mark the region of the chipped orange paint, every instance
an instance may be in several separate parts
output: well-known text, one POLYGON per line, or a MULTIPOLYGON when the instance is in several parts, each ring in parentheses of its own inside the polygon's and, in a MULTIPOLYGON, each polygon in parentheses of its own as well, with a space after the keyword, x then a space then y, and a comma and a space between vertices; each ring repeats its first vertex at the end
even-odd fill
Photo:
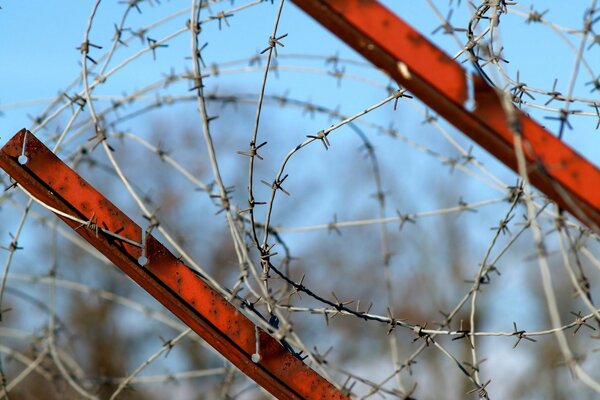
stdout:
MULTIPOLYGON (((331 31, 460 130, 513 170, 517 170, 514 134, 508 125, 508 117, 496 91, 477 75, 472 75, 474 110, 469 110, 466 105, 469 96, 467 82, 467 73, 460 64, 447 55, 404 21, 375 0, 291 0, 298 6, 331 31)), ((521 111, 513 108, 521 127, 522 147, 526 160, 530 182, 596 232, 600 232, 600 170, 521 111)))
MULTIPOLYGON (((475 109, 469 111, 465 105, 468 98, 467 71, 405 22, 374 0, 292 0, 300 7, 450 122, 511 168, 516 171, 514 135, 508 124, 508 118, 496 92, 478 76, 470 76, 473 80, 475 109)), ((82 227, 77 222, 61 217, 70 226, 246 374, 278 398, 339 399, 348 397, 295 357, 267 333, 258 329, 262 360, 256 364, 250 360, 255 347, 255 325, 237 309, 151 236, 146 237, 147 266, 141 268, 136 261, 141 254, 141 249, 82 227)), ((0 166, 32 194, 54 208, 84 220, 94 217, 100 225, 136 242, 141 241, 142 229, 61 161, 30 133, 22 130, 0 151, 0 166), (17 162, 27 134, 26 155, 30 158, 24 166, 17 162)), ((530 181, 560 205, 597 232, 600 223, 600 170, 520 111, 514 108, 520 127, 530 181)))
MULTIPOLYGON (((142 254, 141 248, 121 241, 102 232, 84 227, 78 222, 57 214, 66 223, 193 330, 244 373, 279 399, 348 399, 325 379, 287 350, 276 340, 256 325, 151 235, 145 237, 147 264, 142 267, 136 262, 142 254), (254 363, 251 358, 256 348, 256 328, 259 332, 260 362, 254 363)), ((91 220, 92 216, 98 225, 137 243, 141 243, 143 229, 64 163, 42 143, 29 132, 21 130, 0 151, 0 166, 15 180, 40 201, 64 213, 85 221, 91 220), (27 162, 22 166, 18 160, 22 152, 24 139, 27 162)))

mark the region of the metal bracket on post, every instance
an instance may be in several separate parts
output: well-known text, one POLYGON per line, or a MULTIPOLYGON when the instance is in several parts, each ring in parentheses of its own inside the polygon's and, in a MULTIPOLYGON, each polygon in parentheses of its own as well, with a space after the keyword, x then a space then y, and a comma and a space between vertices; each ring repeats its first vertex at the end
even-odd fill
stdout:
POLYGON ((233 364, 277 398, 288 399, 343 399, 347 398, 330 383, 305 364, 267 333, 256 325, 152 236, 148 234, 144 241, 146 262, 142 267, 138 261, 142 254, 142 247, 134 245, 141 242, 144 230, 64 163, 30 132, 22 129, 0 151, 0 166, 32 196, 52 208, 59 217, 193 330, 233 364), (260 342, 260 359, 251 357, 256 353, 257 337, 260 342), (90 221, 90 226, 82 226, 81 221, 90 221))
POLYGON ((478 75, 472 75, 474 91, 470 98, 467 85, 467 72, 455 61, 399 17, 375 0, 291 0, 299 7, 400 84, 460 130, 509 167, 517 172, 517 159, 515 153, 515 134, 520 134, 529 178, 531 183, 593 230, 600 233, 600 170, 529 117, 516 108, 510 110, 514 126, 519 126, 520 133, 513 132, 507 113, 496 90, 490 86, 478 75), (466 105, 470 99, 475 104, 475 109, 469 110, 466 105))

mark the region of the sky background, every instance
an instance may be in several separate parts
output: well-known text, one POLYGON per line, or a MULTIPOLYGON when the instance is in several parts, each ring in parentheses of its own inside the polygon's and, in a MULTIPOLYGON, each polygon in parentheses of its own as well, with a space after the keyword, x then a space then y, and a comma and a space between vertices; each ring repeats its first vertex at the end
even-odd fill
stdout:
MULTIPOLYGON (((29 1, 25 3, 12 0, 3 0, 0 30, 0 49, 4 55, 0 67, 0 73, 4 77, 0 82, 0 109, 6 114, 1 121, 3 127, 11 133, 27 125, 23 113, 34 114, 35 108, 13 108, 20 103, 53 98, 80 73, 80 54, 76 49, 82 41, 91 3, 83 2, 76 5, 68 1, 29 1)), ((502 23, 511 25, 503 30, 507 59, 511 62, 505 69, 514 77, 515 71, 520 70, 521 80, 532 86, 551 89, 554 78, 559 78, 557 89, 565 91, 571 75, 573 56, 558 36, 550 33, 547 27, 523 24, 524 18, 509 14, 502 23)), ((218 37, 219 41, 206 47, 204 58, 213 62, 227 61, 251 55, 256 50, 264 46, 264 37, 269 34, 272 27, 271 20, 275 8, 266 3, 228 20, 234 29, 222 29, 218 37), (262 18, 265 23, 255 23, 262 18)), ((349 56, 361 59, 353 52, 290 3, 286 7, 280 31, 289 33, 281 53, 312 54, 349 56)), ((120 88, 140 86, 155 78, 157 71, 164 72, 183 63, 182 56, 189 47, 189 37, 182 35, 167 48, 160 50, 161 56, 150 64, 147 59, 141 60, 117 75, 106 93, 116 94, 120 88)), ((386 1, 385 4, 451 54, 458 50, 448 35, 429 34, 440 24, 424 1, 386 1)), ((539 12, 550 9, 546 17, 557 24, 572 29, 578 29, 588 2, 584 0, 569 2, 552 2, 544 6, 543 2, 518 2, 523 9, 528 9, 532 3, 539 12)), ((102 2, 92 36, 98 43, 108 45, 115 32, 113 24, 125 6, 119 1, 102 2)), ((188 5, 184 2, 171 1, 160 7, 143 6, 143 14, 130 16, 131 24, 151 21, 188 5)), ((294 78, 285 79, 285 86, 302 95, 319 87, 320 78, 311 76, 302 80, 302 85, 293 85, 294 78)), ((594 123, 581 125, 571 136, 586 139, 574 141, 584 153, 588 147, 594 123)), ((590 98, 589 87, 582 85, 592 79, 582 72, 576 92, 590 98)), ((588 52, 587 57, 591 66, 600 61, 600 46, 595 46, 594 51, 588 52)), ((174 23, 151 33, 157 38, 179 25, 182 19, 176 19, 174 23)), ((468 11, 464 6, 454 13, 452 21, 464 21, 468 11)), ((218 24, 207 24, 207 34, 212 33, 218 24)), ((446 1, 435 2, 443 11, 448 6, 446 1)), ((242 74, 241 80, 246 84, 253 84, 242 74)), ((334 101, 334 98, 324 97, 324 101, 334 101)), ((10 135, 3 132, 4 141, 10 135)))
MULTIPOLYGON (((0 146, 22 127, 35 128, 32 120, 81 73, 79 46, 82 41, 93 2, 0 0, 0 146)), ((266 94, 281 95, 335 109, 346 115, 351 115, 385 98, 389 81, 382 73, 363 64, 364 60, 292 4, 286 3, 278 32, 289 34, 283 41, 285 47, 278 48, 280 70, 269 78, 266 94), (312 59, 305 56, 338 56, 359 62, 344 64, 346 76, 339 81, 328 74, 334 69, 321 58, 312 59)), ((363 209, 365 199, 372 199, 373 187, 358 190, 357 198, 348 198, 345 193, 329 189, 342 181, 351 185, 353 177, 344 173, 355 161, 346 155, 355 153, 361 143, 348 127, 331 135, 332 148, 325 154, 322 146, 315 146, 298 155, 290 165, 292 171, 287 188, 293 194, 308 189, 316 195, 299 205, 283 197, 276 208, 274 220, 290 227, 330 222, 337 209, 339 220, 371 217, 375 208, 363 209), (318 175, 325 168, 330 176, 318 175)), ((424 211, 457 203, 463 195, 465 201, 477 201, 502 196, 497 190, 456 172, 448 178, 448 169, 412 148, 401 151, 377 129, 365 127, 365 133, 376 142, 389 195, 388 215, 404 207, 424 211), (451 178, 458 189, 447 184, 451 178)), ((208 45, 201 54, 213 76, 206 80, 207 90, 225 94, 257 95, 263 68, 249 65, 247 59, 266 47, 276 9, 269 1, 259 5, 235 14, 219 27, 216 21, 203 25, 200 41, 206 36, 208 45)), ((510 14, 502 19, 502 37, 506 58, 511 62, 504 69, 514 78, 518 69, 521 80, 533 86, 551 90, 554 79, 558 77, 557 90, 566 91, 574 61, 573 52, 558 36, 543 25, 527 24, 522 16, 510 14)), ((191 66, 189 32, 170 40, 167 48, 157 48, 155 60, 150 52, 139 57, 95 90, 99 107, 110 106, 109 98, 131 92, 158 80, 173 70, 180 73, 191 66)), ((261 177, 272 177, 285 153, 300 141, 332 123, 325 115, 312 118, 307 110, 271 106, 264 109, 261 127, 269 144, 264 153, 274 163, 261 170, 261 177)), ((158 139, 193 170, 205 155, 192 160, 177 151, 186 144, 175 137, 186 127, 198 128, 198 118, 193 103, 187 102, 120 124, 121 129, 130 130, 147 139, 156 139, 152 131, 164 132, 158 139)), ((422 126, 423 108, 419 102, 401 100, 397 112, 389 105, 368 115, 364 121, 396 129, 409 139, 448 154, 454 154, 445 140, 431 126, 422 126)), ((224 150, 222 162, 225 181, 234 182, 239 172, 239 157, 235 153, 242 144, 227 140, 228 135, 249 137, 254 108, 237 108, 215 123, 218 149, 224 150)), ((449 36, 431 33, 441 24, 424 0, 398 0, 383 2, 451 55, 459 50, 449 36)), ((504 302, 489 305, 500 322, 522 319, 541 306, 524 290, 530 283, 520 279, 522 271, 504 274, 504 302)), ((474 231, 465 235, 466 254, 479 259, 491 235, 490 230, 506 209, 505 205, 474 215, 465 214, 464 226, 474 231)), ((532 4, 539 11, 551 8, 546 17, 562 27, 579 29, 588 0, 565 1, 525 1, 518 4, 525 13, 532 4)), ((117 1, 102 1, 92 28, 91 42, 104 47, 90 52, 91 57, 102 54, 108 48, 115 33, 114 26, 127 6, 117 1)), ((566 131, 565 140, 593 162, 598 164, 600 144, 594 117, 572 118, 573 131, 566 131)), ((189 6, 189 2, 171 0, 154 7, 141 3, 142 14, 133 10, 126 26, 136 29, 189 6)), ((473 153, 503 182, 513 184, 517 177, 461 134, 441 123, 465 149, 473 147, 473 153)), ((189 83, 183 81, 139 99, 134 106, 142 107, 155 101, 155 93, 174 96, 189 95, 189 83)), ((159 39, 184 27, 187 13, 147 33, 147 37, 159 39)), ((135 37, 126 48, 117 51, 111 67, 148 45, 135 37)), ((598 98, 598 91, 592 93, 585 83, 593 79, 583 70, 577 82, 575 93, 581 97, 598 98)), ((309 233, 292 244, 298 252, 308 251, 315 237, 309 233)), ((450 20, 462 27, 469 13, 463 1, 450 20)), ((600 46, 596 45, 585 54, 588 63, 597 69, 600 64, 600 46)), ((541 123, 556 133, 558 123, 542 119, 549 114, 527 109, 541 123)), ((67 120, 64 116, 38 135, 45 141, 67 120)), ((118 196, 115 201, 142 223, 140 212, 118 196)), ((140 183, 160 192, 145 180, 146 171, 127 171, 140 183)), ((87 140, 85 136, 67 143, 62 157, 87 140)), ((20 243, 34 247, 38 237, 28 231, 20 243)), ((335 343, 336 339, 314 332, 321 343, 335 343)), ((527 368, 516 355, 508 361, 516 368, 527 368)), ((446 16, 449 1, 433 1, 446 16)), ((243 205, 244 191, 242 186, 234 196, 243 205)), ((424 222, 424 231, 437 229, 435 222, 424 222)), ((544 327, 543 321, 531 320, 531 329, 544 327)), ((215 10, 228 9, 230 1, 214 6, 215 10)), ((510 329, 491 322, 488 329, 510 329)), ((536 95, 538 104, 545 103, 546 97, 536 95)), ((396 271, 394 277, 406 278, 405 272, 396 271)), ((364 243, 365 252, 374 252, 373 248, 364 243)), ((212 105, 211 111, 220 112, 220 105, 212 105)), ((425 250, 436 253, 435 243, 425 250)), ((418 256, 406 265, 418 264, 418 256)), ((24 259, 32 261, 37 257, 30 254, 24 259)), ((568 35, 576 46, 575 35, 568 35)), ((79 87, 67 91, 71 96, 79 87)), ((245 4, 235 0, 234 6, 245 4)), ((128 156, 117 152, 122 159, 128 156)))

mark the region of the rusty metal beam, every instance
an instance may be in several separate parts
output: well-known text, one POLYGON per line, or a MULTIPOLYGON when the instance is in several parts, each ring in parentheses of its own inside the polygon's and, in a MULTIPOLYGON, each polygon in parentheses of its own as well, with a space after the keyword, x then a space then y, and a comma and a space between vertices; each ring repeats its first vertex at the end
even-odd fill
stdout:
POLYGON ((30 132, 22 129, 0 151, 0 166, 16 181, 38 200, 65 214, 83 221, 92 221, 94 225, 84 226, 80 223, 57 213, 60 218, 116 265, 238 368, 275 396, 282 399, 347 399, 345 395, 286 349, 266 332, 256 325, 152 236, 148 234, 145 239, 145 256, 148 262, 142 267, 137 261, 142 255, 142 249, 130 243, 142 243, 143 229, 64 163, 30 132), (253 363, 252 358, 256 348, 256 329, 259 334, 260 361, 253 363), (129 243, 94 228, 99 227, 128 239, 129 243), (23 165, 18 161, 23 150, 28 161, 23 165))
MULTIPOLYGON (((469 93, 467 82, 467 73, 461 66, 408 24, 375 0, 291 0, 298 6, 399 83, 460 130, 509 167, 517 172, 517 160, 515 150, 515 135, 497 92, 478 75, 472 75, 473 93, 469 93), (469 99, 474 101, 475 108, 470 111, 466 105, 469 99)), ((514 107, 515 123, 511 124, 521 130, 522 146, 531 183, 595 231, 600 232, 600 170, 533 120, 514 107)))
MULTIPOLYGON (((518 123, 509 124, 509 118, 496 91, 477 75, 472 75, 473 93, 468 92, 466 71, 414 29, 375 0, 292 0, 300 7, 450 122, 511 168, 517 170, 513 127, 518 126, 531 182, 565 209, 597 232, 600 225, 600 170, 516 108, 512 110, 518 123), (476 107, 470 111, 466 105, 470 99, 476 107)), ((257 326, 149 234, 145 239, 147 264, 141 267, 136 260, 142 255, 141 248, 57 214, 64 221, 242 371, 278 398, 339 399, 348 398, 297 358, 266 332, 257 326), (256 364, 252 361, 257 329, 262 358, 256 364)), ((94 218, 97 225, 137 243, 142 241, 143 230, 59 159, 29 132, 22 130, 0 150, 0 166, 35 197, 55 209, 84 221, 94 218), (24 150, 28 160, 23 166, 18 160, 24 150)))

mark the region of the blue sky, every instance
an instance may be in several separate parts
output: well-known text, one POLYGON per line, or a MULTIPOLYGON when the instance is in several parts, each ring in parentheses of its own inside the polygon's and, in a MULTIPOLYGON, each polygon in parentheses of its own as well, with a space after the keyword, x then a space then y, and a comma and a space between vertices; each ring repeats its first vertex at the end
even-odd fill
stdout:
MULTIPOLYGON (((0 146, 20 129, 33 126, 29 116, 35 116, 81 72, 78 50, 93 2, 0 0, 0 112, 0 146)), ((280 77, 270 76, 267 94, 280 95, 288 92, 290 97, 336 108, 339 104, 341 113, 350 115, 385 98, 388 81, 380 72, 363 66, 347 65, 346 72, 374 83, 344 77, 340 84, 326 72, 333 69, 321 59, 293 58, 294 54, 361 58, 290 3, 285 6, 279 32, 288 34, 280 51, 280 77)), ((318 195, 307 203, 315 212, 295 212, 285 207, 276 208, 276 216, 290 226, 329 222, 335 210, 332 204, 347 206, 339 220, 363 217, 374 210, 361 208, 366 199, 372 200, 373 187, 357 190, 359 198, 345 198, 345 194, 327 189, 344 179, 351 162, 343 154, 355 154, 360 142, 349 129, 343 129, 331 136, 332 148, 327 154, 319 145, 299 155, 291 166, 294 172, 287 183, 292 194, 301 192, 307 185, 318 195), (322 181, 310 179, 325 170, 334 177, 323 176, 322 181)), ((464 185, 468 201, 488 199, 499 194, 473 180, 459 180, 457 172, 448 179, 446 166, 441 167, 413 149, 399 152, 393 141, 382 137, 378 129, 364 129, 377 144, 382 164, 388 167, 384 172, 390 199, 387 212, 391 215, 405 204, 422 212, 439 205, 434 195, 420 200, 419 191, 432 192, 453 178, 456 185, 464 185)), ((513 76, 518 68, 522 80, 532 85, 550 89, 555 77, 559 77, 558 90, 566 90, 573 63, 573 53, 543 25, 526 25, 522 17, 510 14, 503 19, 502 26, 508 64, 505 69, 513 76)), ((266 47, 266 39, 270 34, 276 7, 266 2, 228 18, 229 25, 220 28, 215 20, 202 26, 208 45, 202 54, 208 66, 250 57, 266 47)), ((149 52, 131 63, 94 92, 100 96, 119 96, 158 80, 173 68, 179 73, 189 66, 190 40, 188 32, 169 42, 169 47, 157 49, 156 61, 149 52)), ((313 134, 331 123, 325 115, 311 119, 304 111, 265 108, 262 126, 267 134, 273 134, 265 151, 276 165, 265 168, 264 176, 271 176, 283 154, 309 134, 313 134)), ((392 126, 411 139, 442 152, 454 154, 432 129, 421 125, 423 115, 403 102, 395 113, 389 105, 367 116, 366 121, 386 127, 392 126)), ((458 49, 448 36, 430 34, 439 24, 425 1, 399 0, 384 2, 452 55, 458 49)), ((223 67, 220 74, 205 81, 209 89, 225 93, 256 94, 262 77, 260 69, 248 70, 248 62, 223 67)), ((177 127, 198 124, 193 105, 188 103, 121 124, 146 138, 159 121, 170 120, 177 127)), ((503 321, 528 315, 538 304, 517 307, 529 299, 521 297, 528 282, 519 280, 524 271, 518 270, 505 275, 507 302, 491 305, 503 321)), ((90 53, 100 55, 109 47, 114 33, 114 27, 126 6, 117 1, 102 1, 90 40, 104 48, 90 53)), ((597 163, 600 144, 594 119, 582 117, 573 119, 574 130, 566 133, 566 140, 597 163)), ((479 229, 467 239, 477 236, 468 249, 469 255, 480 258, 491 233, 489 229, 498 219, 505 205, 490 212, 466 216, 465 225, 479 229)), ((567 2, 552 2, 547 18, 567 27, 578 28, 588 1, 578 0, 567 2)), ((142 14, 133 11, 127 25, 135 29, 186 7, 191 3, 170 0, 156 7, 141 3, 142 14)), ((506 182, 514 183, 515 176, 462 135, 449 128, 451 134, 465 149, 473 145, 475 154, 506 182)), ((182 16, 146 34, 150 38, 159 39, 183 27, 188 16, 182 16)), ((117 51, 113 65, 147 46, 135 37, 127 48, 117 51)), ((591 79, 582 72, 575 92, 584 97, 599 97, 582 84, 591 79)), ((155 93, 175 95, 188 95, 188 83, 181 83, 155 93)), ((249 135, 251 131, 248 120, 241 125, 232 116, 232 121, 216 121, 216 126, 230 124, 249 135)), ((592 66, 600 65, 600 46, 596 46, 585 55, 592 66)), ((224 157, 226 180, 234 180, 236 162, 224 157)), ((451 20, 458 24, 465 19, 467 13, 465 0, 451 20)), ((533 111, 533 116, 556 132, 557 123, 541 119, 545 114, 533 111)), ((235 109, 240 117, 252 117, 253 107, 235 109)), ((435 1, 445 16, 449 1, 435 1)), ((154 91, 148 99, 140 99, 139 106, 154 101, 154 91)), ((308 244, 311 240, 299 240, 294 245, 299 249, 308 244)), ((546 2, 536 1, 535 8, 544 11, 546 2)), ((233 147, 223 139, 225 148, 236 157, 233 147)), ((164 129, 166 143, 175 130, 164 129)), ((98 105, 106 106, 111 103, 99 98, 98 105)), ((64 125, 68 111, 59 121, 64 125)), ((436 229, 435 221, 425 227, 436 229)), ((49 132, 43 132, 42 139, 47 140, 49 132)), ((528 10, 531 2, 521 2, 528 10)), ((227 0, 222 9, 230 6, 227 0)), ((546 102, 542 95, 538 102, 546 102)))
MULTIPOLYGON (((80 73, 80 54, 76 49, 81 43, 92 3, 84 2, 32 0, 25 4, 11 0, 3 0, 0 12, 0 54, 4 55, 0 64, 0 109, 4 114, 0 119, 0 145, 20 129, 33 126, 29 116, 35 116, 80 73), (33 100, 33 106, 14 106, 33 100)), ((512 62, 505 67, 509 74, 520 69, 521 79, 532 85, 550 89, 554 77, 560 77, 559 88, 565 89, 572 68, 573 54, 545 27, 524 24, 524 18, 509 14, 502 22, 507 58, 512 62)), ((389 83, 382 74, 369 68, 348 66, 348 72, 378 82, 379 87, 344 78, 339 88, 336 79, 306 70, 281 70, 279 79, 270 77, 267 93, 277 95, 288 93, 293 98, 311 101, 334 108, 339 104, 341 112, 349 115, 384 98, 386 94, 383 86, 389 83)), ((269 36, 276 7, 267 2, 230 17, 220 30, 216 21, 204 25, 204 33, 210 40, 202 55, 208 65, 252 56, 266 46, 265 38, 269 36)), ((335 55, 361 60, 355 53, 291 4, 285 5, 279 32, 289 34, 284 40, 285 47, 280 49, 280 65, 331 70, 322 60, 310 61, 284 58, 294 54, 335 55)), ((96 95, 120 95, 159 79, 172 68, 180 73, 189 63, 189 35, 184 34, 169 42, 169 47, 157 49, 157 60, 149 52, 133 62, 96 90, 96 95)), ((456 52, 456 47, 448 36, 430 33, 439 25, 425 1, 387 1, 387 5, 450 53, 456 52)), ((431 133, 420 134, 422 116, 402 106, 394 115, 388 107, 369 115, 367 120, 393 126, 432 146, 444 149, 431 133)), ((284 122, 296 127, 295 135, 303 136, 316 132, 331 123, 325 118, 307 119, 304 113, 266 109, 262 124, 266 127, 284 122)), ((91 36, 92 42, 107 49, 115 32, 113 25, 125 9, 124 3, 106 1, 101 3, 91 36)), ((207 80, 208 87, 227 92, 256 93, 262 76, 260 70, 225 74, 207 80)), ((598 161, 598 135, 593 132, 595 120, 581 117, 573 121, 574 131, 566 133, 567 141, 571 142, 592 161, 598 161)), ((393 179, 396 174, 411 185, 425 189, 443 176, 421 180, 418 172, 432 168, 428 161, 409 153, 401 156, 405 161, 400 170, 387 172, 387 179, 393 179)), ((559 24, 577 28, 588 1, 581 1, 553 3, 547 17, 559 24)), ((188 6, 188 2, 169 1, 157 7, 141 4, 142 13, 132 12, 128 25, 137 28, 188 6)), ((148 37, 158 39, 181 28, 188 16, 184 15, 148 33, 148 37)), ((513 175, 475 146, 475 153, 508 183, 514 181, 513 175)), ((494 194, 490 189, 469 183, 468 195, 473 201, 488 198, 494 194)), ((117 52, 116 60, 123 59, 147 45, 136 38, 122 51, 117 52)), ((304 216, 289 220, 291 224, 318 223, 331 218, 331 210, 322 215, 314 214, 305 222, 304 216)), ((171 115, 182 121, 190 118, 190 107, 174 107, 171 115)), ((380 150, 383 161, 393 163, 400 156, 382 144, 380 150)), ((139 127, 143 131, 154 123, 152 117, 126 124, 124 128, 139 127)), ((583 84, 587 79, 583 73, 576 92, 586 97, 593 96, 583 84)), ((591 65, 598 65, 599 45, 586 54, 591 65)), ((451 19, 457 24, 468 14, 463 3, 451 19)), ((165 91, 170 94, 188 94, 186 84, 179 84, 165 91)), ((356 139, 346 143, 335 135, 331 139, 334 145, 357 147, 356 139)), ((460 134, 453 134, 466 149, 474 145, 460 134)), ((556 131, 557 123, 541 120, 544 114, 533 112, 540 121, 556 131)), ((323 155, 315 150, 299 160, 316 160, 323 155)), ((300 190, 302 180, 289 180, 291 189, 300 190)), ((401 203, 402 194, 392 194, 392 204, 401 203)), ((448 1, 435 2, 445 15, 448 1)), ((284 151, 299 140, 295 138, 289 143, 283 138, 284 151)), ((339 202, 336 193, 329 193, 327 199, 339 202)), ((544 10, 543 5, 534 2, 536 9, 544 10)), ((527 10, 531 2, 523 2, 522 6, 527 10)), ((423 210, 434 205, 421 203, 423 210)), ((247 62, 235 66, 246 67, 247 62)), ((99 49, 92 54, 102 54, 99 49)))
MULTIPOLYGON (((4 55, 0 67, 0 109, 6 114, 0 121, 3 131, 0 136, 5 140, 11 133, 29 124, 26 114, 34 115, 42 106, 12 109, 14 103, 52 98, 80 73, 78 47, 82 39, 92 3, 75 3, 67 1, 29 1, 25 3, 12 0, 3 0, 0 16, 0 52, 4 55)), ((565 91, 574 59, 562 41, 545 27, 523 24, 523 18, 509 15, 502 22, 511 26, 503 30, 507 57, 511 62, 505 69, 514 76, 516 68, 520 71, 521 79, 531 85, 550 89, 555 77, 560 77, 557 89, 565 91)), ((219 42, 211 41, 205 52, 205 58, 214 62, 224 61, 251 53, 264 46, 264 38, 271 30, 271 20, 275 8, 266 3, 229 19, 233 29, 224 28, 218 36, 219 42), (255 24, 260 17, 266 23, 255 24)), ((291 4, 286 4, 280 31, 290 33, 285 42, 287 47, 280 51, 304 54, 332 54, 338 52, 342 56, 356 57, 354 53, 291 4)), ((161 54, 156 61, 149 62, 148 57, 117 75, 105 93, 114 94, 156 78, 158 71, 166 71, 183 63, 182 56, 190 44, 186 34, 171 44, 168 49, 159 49, 161 54)), ((439 24, 424 1, 388 1, 386 4, 452 54, 456 51, 456 47, 447 35, 429 35, 439 24)), ((125 7, 119 2, 103 2, 91 38, 107 47, 114 33, 113 23, 125 7)), ((570 28, 578 28, 588 1, 580 0, 572 2, 553 2, 546 18, 570 28)), ((130 20, 132 25, 153 20, 187 6, 187 2, 172 1, 159 7, 142 6, 143 14, 132 13, 130 20)), ((576 124, 576 131, 566 137, 590 158, 595 158, 589 149, 598 147, 589 143, 594 123, 576 124)), ((284 85, 298 92, 318 88, 320 80, 312 78, 297 87, 287 80, 284 85)), ((590 98, 589 88, 582 85, 591 79, 582 72, 577 91, 590 98)), ((457 24, 465 18, 467 10, 464 4, 453 14, 452 21, 457 24)), ((174 23, 151 33, 155 38, 176 28, 183 18, 174 23)), ((600 62, 600 45, 586 55, 592 64, 600 62)), ((216 24, 207 24, 207 35, 214 32, 216 24)), ((447 1, 436 2, 444 14, 447 1)), ((543 4, 533 2, 536 9, 545 10, 543 4)), ((550 129, 556 129, 556 124, 548 121, 550 129)), ((531 2, 521 2, 526 10, 531 2)), ((324 102, 334 101, 324 96, 324 102)))

